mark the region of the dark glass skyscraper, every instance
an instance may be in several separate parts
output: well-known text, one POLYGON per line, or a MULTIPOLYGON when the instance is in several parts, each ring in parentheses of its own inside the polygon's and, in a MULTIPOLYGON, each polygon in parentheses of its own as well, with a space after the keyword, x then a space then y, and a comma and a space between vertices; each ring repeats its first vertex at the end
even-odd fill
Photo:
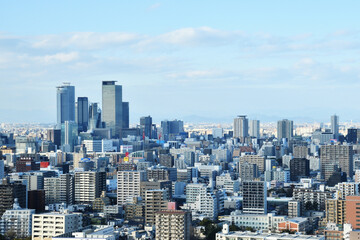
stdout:
POLYGON ((70 85, 70 83, 63 83, 63 85, 57 87, 57 128, 59 129, 61 128, 61 124, 65 122, 66 121, 75 121, 75 87, 70 85))
POLYGON ((88 98, 86 97, 78 97, 77 106, 77 118, 78 128, 79 132, 86 132, 88 128, 89 122, 89 107, 88 98))
POLYGON ((122 103, 123 113, 122 128, 129 128, 129 102, 124 102, 122 103))
POLYGON ((151 116, 145 116, 147 117, 142 117, 140 118, 140 122, 141 134, 145 134, 143 135, 151 139, 152 135, 151 137, 152 129, 152 120, 151 116))
POLYGON ((123 117, 122 89, 122 85, 116 85, 115 82, 117 81, 102 81, 102 119, 104 123, 105 121, 106 128, 110 128, 112 137, 120 137, 121 133, 123 117))

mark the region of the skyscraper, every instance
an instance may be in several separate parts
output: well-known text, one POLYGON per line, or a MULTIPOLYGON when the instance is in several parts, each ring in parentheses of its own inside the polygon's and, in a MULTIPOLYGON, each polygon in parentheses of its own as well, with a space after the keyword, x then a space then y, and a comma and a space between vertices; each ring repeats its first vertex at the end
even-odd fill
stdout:
POLYGON ((260 181, 244 181, 242 186, 243 190, 243 213, 260 214, 266 214, 267 212, 267 191, 266 182, 260 181))
POLYGON ((234 119, 234 137, 237 138, 241 138, 248 137, 248 120, 245 115, 239 115, 238 117, 234 119))
POLYGON ((352 178, 353 174, 353 146, 341 145, 323 145, 320 149, 321 169, 321 173, 325 181, 328 181, 330 177, 340 169, 341 171, 346 173, 348 177, 352 178))
POLYGON ((337 139, 338 139, 339 135, 339 116, 335 115, 331 116, 331 130, 334 135, 334 138, 337 139))
POLYGON ((57 87, 57 128, 59 129, 61 128, 61 124, 65 122, 66 121, 75 121, 75 87, 70 85, 70 83, 63 83, 63 85, 57 87))
POLYGON ((65 121, 61 126, 61 139, 63 151, 68 152, 72 152, 74 148, 74 147, 77 143, 78 138, 78 125, 73 121, 65 121))
POLYGON ((91 130, 95 130, 93 129, 101 127, 101 113, 99 108, 98 107, 98 103, 91 103, 89 107, 89 129, 91 130))
POLYGON ((111 131, 111 137, 121 137, 121 133, 123 117, 122 89, 122 85, 116 85, 115 82, 117 81, 102 81, 102 115, 103 123, 104 121, 107 129, 108 127, 111 131))
POLYGON ((129 102, 124 102, 122 103, 123 113, 122 128, 129 128, 129 102))
POLYGON ((78 97, 77 106, 77 115, 78 131, 81 132, 86 132, 88 128, 89 122, 89 107, 88 98, 86 97, 78 97))
POLYGON ((283 120, 278 121, 277 126, 277 138, 280 140, 284 138, 286 138, 289 140, 291 140, 293 136, 293 121, 287 119, 283 119, 283 120))
POLYGON ((249 133, 250 137, 253 137, 260 138, 260 121, 258 120, 250 120, 249 133))
POLYGON ((140 125, 141 133, 145 135, 144 136, 149 138, 151 139, 152 135, 151 137, 152 127, 152 118, 149 116, 144 117, 146 116, 140 118, 140 125))
POLYGON ((161 121, 161 124, 162 136, 165 141, 172 140, 174 140, 176 136, 183 132, 184 132, 184 130, 183 121, 179 120, 167 121, 169 120, 163 120, 165 121, 161 121))

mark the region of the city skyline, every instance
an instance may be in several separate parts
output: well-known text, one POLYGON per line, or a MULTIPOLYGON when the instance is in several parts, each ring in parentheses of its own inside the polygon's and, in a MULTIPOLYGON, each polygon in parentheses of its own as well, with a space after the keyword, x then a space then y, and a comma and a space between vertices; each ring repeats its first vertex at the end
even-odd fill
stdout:
POLYGON ((116 80, 125 89, 123 98, 131 102, 130 122, 135 123, 142 116, 151 115, 156 122, 168 118, 184 119, 188 121, 229 122, 239 113, 264 121, 274 121, 284 118, 307 121, 325 121, 335 113, 344 121, 360 121, 359 107, 349 104, 357 93, 360 71, 357 55, 359 48, 357 41, 359 35, 357 7, 360 3, 347 0, 348 5, 332 5, 325 1, 293 3, 282 1, 260 4, 256 3, 231 1, 222 5, 210 1, 187 4, 162 2, 132 3, 119 3, 115 1, 99 6, 93 2, 67 2, 61 4, 44 2, 32 3, 22 1, 24 8, 20 9, 13 3, 1 3, 0 25, 1 81, 7 90, 0 95, 0 111, 6 113, 0 116, 0 122, 53 122, 56 117, 54 87, 66 81, 77 87, 76 97, 88 96, 91 102, 101 102, 101 80, 116 80), (174 17, 177 11, 182 12, 184 17, 174 17), (221 117, 216 118, 214 112, 222 112, 221 117), (44 11, 36 11, 40 6, 44 11))

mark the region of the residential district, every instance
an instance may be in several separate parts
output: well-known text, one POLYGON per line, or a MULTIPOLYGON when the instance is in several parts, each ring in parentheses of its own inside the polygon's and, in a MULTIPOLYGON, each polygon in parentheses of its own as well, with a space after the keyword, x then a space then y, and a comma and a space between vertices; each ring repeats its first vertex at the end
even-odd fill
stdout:
POLYGON ((180 120, 164 120, 159 124, 154 123, 151 116, 141 117, 137 125, 129 125, 130 104, 122 99, 122 86, 113 81, 99 82, 99 94, 102 90, 102 103, 91 102, 87 97, 75 97, 75 87, 68 82, 56 88, 57 109, 57 125, 23 124, 0 124, 0 239, 66 240, 171 239, 264 240, 321 240, 360 239, 360 129, 353 123, 339 124, 339 115, 329 117, 330 123, 294 125, 292 120, 284 119, 277 122, 260 124, 259 120, 251 120, 245 115, 234 114, 233 124, 185 124, 180 120))

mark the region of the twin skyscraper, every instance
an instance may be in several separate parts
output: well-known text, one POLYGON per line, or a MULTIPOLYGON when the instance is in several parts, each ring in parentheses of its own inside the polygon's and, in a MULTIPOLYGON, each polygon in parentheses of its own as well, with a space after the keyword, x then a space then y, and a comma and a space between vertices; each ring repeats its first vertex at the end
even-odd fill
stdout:
POLYGON ((79 132, 84 132, 98 128, 106 128, 110 130, 111 137, 118 138, 122 136, 122 129, 129 128, 129 102, 123 102, 122 97, 122 85, 116 85, 116 81, 102 81, 102 112, 99 108, 97 103, 90 103, 90 105, 87 97, 78 97, 77 102, 75 102, 75 87, 70 85, 70 83, 63 83, 63 85, 57 87, 57 129, 61 129, 65 122, 71 122, 76 123, 79 132))

